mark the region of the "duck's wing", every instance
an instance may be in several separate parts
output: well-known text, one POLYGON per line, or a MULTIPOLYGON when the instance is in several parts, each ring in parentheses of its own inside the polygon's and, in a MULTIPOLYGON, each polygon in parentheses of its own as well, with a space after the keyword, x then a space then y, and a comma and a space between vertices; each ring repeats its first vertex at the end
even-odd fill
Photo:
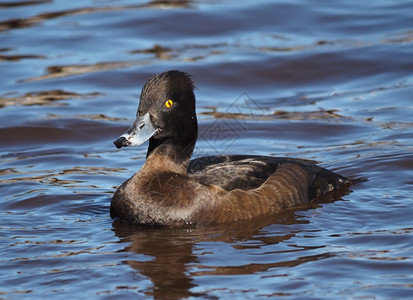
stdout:
POLYGON ((204 184, 212 184, 217 185, 228 191, 239 188, 240 189, 252 189, 258 187, 274 172, 280 163, 276 161, 269 161, 266 157, 254 156, 235 155, 233 156, 211 156, 198 158, 191 161, 188 168, 188 174, 193 177, 198 181, 204 184))
POLYGON ((306 171, 309 176, 310 182, 308 189, 308 195, 310 199, 316 198, 320 195, 349 184, 350 180, 340 175, 319 166, 313 161, 308 160, 283 157, 253 156, 243 155, 236 155, 228 156, 225 155, 221 156, 213 156, 197 158, 191 161, 188 168, 188 175, 192 177, 202 184, 214 184, 228 191, 236 189, 242 189, 247 190, 259 187, 271 176, 280 165, 287 163, 291 163, 300 166, 306 171))

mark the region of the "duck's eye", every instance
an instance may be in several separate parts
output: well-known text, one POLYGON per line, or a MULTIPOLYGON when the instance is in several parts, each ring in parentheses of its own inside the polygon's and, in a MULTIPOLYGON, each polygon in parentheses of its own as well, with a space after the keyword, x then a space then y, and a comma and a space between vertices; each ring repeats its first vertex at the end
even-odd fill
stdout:
POLYGON ((169 101, 168 99, 165 103, 165 107, 169 108, 173 106, 174 102, 173 101, 169 99, 169 101))

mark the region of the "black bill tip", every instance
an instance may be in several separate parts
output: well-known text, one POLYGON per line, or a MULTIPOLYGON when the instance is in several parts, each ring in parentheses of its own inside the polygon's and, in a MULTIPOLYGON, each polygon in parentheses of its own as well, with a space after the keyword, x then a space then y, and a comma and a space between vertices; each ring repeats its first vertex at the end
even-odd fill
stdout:
POLYGON ((130 143, 125 137, 121 137, 119 138, 113 142, 115 146, 119 149, 120 148, 125 147, 130 145, 130 143))

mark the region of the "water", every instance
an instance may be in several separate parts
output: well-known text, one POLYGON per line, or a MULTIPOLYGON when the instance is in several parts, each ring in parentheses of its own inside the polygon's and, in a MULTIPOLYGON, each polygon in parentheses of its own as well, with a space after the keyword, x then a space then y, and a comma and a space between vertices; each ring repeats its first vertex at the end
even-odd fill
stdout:
POLYGON ((0 210, 0 298, 145 298, 193 298, 382 299, 413 298, 413 76, 413 3, 409 1, 288 1, 97 1, 0 1, 0 191, 1 195, 0 210), (287 156, 313 159, 344 175, 365 177, 369 180, 353 186, 350 194, 332 203, 317 204, 306 210, 289 211, 246 223, 183 229, 141 229, 115 223, 109 217, 110 198, 116 187, 138 170, 144 161, 147 146, 117 150, 111 142, 127 129, 134 118, 141 87, 151 75, 170 69, 178 69, 191 73, 198 86, 196 91, 200 133, 195 156, 228 153, 287 156))

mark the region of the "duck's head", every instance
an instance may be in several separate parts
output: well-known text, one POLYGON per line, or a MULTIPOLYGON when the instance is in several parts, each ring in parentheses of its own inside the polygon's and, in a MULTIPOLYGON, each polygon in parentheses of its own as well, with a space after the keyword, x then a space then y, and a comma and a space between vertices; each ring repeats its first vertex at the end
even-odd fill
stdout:
MULTIPOLYGON (((197 122, 195 108, 194 84, 190 77, 186 73, 176 70, 172 70, 157 75, 150 79, 144 86, 141 93, 140 100, 135 121, 129 129, 114 142, 115 146, 118 148, 129 146, 134 146, 143 144, 146 140, 150 139, 148 154, 157 147, 163 144, 180 148, 185 151, 188 147, 193 149, 197 136, 197 122)), ((191 149, 189 154, 193 153, 191 149)))

